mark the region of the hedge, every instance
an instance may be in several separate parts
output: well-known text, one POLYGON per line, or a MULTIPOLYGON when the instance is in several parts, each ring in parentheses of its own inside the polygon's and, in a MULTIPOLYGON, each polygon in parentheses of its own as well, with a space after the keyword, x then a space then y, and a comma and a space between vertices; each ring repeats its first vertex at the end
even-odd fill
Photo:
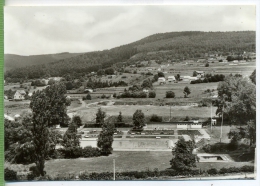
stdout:
POLYGON ((17 172, 8 168, 5 168, 4 171, 4 175, 5 181, 14 181, 18 180, 17 176, 17 172))
MULTIPOLYGON (((212 168, 205 171, 200 171, 200 169, 195 169, 188 171, 183 172, 177 171, 173 169, 168 169, 160 171, 157 168, 153 170, 139 171, 137 171, 117 172, 115 176, 116 176, 116 180, 125 180, 146 179, 150 177, 171 176, 189 176, 187 177, 203 175, 206 174, 212 175, 229 173, 246 172, 254 172, 254 166, 250 166, 246 165, 241 167, 236 167, 222 168, 219 170, 215 169, 217 168, 212 168)), ((33 177, 32 173, 29 173, 28 178, 28 180, 33 180, 31 179, 38 180, 85 180, 113 180, 113 174, 112 172, 108 172, 96 173, 97 172, 87 173, 85 172, 80 174, 76 178, 76 176, 72 174, 64 175, 60 175, 53 177, 46 175, 42 177, 33 177)), ((5 175, 5 178, 9 175, 9 179, 13 180, 16 179, 15 175, 15 170, 13 174, 13 171, 11 174, 5 175)), ((6 168, 5 170, 5 174, 6 174, 6 168)))

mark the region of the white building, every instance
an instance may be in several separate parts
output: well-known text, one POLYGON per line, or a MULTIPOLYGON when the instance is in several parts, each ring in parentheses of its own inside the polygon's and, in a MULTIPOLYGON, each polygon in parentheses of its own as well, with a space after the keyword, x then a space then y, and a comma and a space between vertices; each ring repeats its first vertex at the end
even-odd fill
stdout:
POLYGON ((10 121, 14 121, 15 119, 10 116, 6 114, 4 114, 4 119, 6 119, 10 121))
POLYGON ((26 99, 25 98, 26 92, 23 90, 17 90, 15 94, 14 95, 14 100, 19 101, 26 99))
POLYGON ((168 82, 175 82, 176 81, 175 76, 169 76, 168 78, 168 82))
POLYGON ((159 79, 158 77, 158 83, 165 83, 166 79, 164 77, 160 77, 159 79))

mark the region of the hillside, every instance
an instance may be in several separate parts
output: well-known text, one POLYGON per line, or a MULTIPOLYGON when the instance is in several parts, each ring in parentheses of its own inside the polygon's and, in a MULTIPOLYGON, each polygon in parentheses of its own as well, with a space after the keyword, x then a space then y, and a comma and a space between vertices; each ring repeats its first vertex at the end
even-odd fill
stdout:
POLYGON ((17 68, 25 67, 28 66, 37 65, 48 64, 48 63, 64 59, 73 57, 81 54, 79 53, 60 53, 56 54, 38 55, 24 56, 12 54, 6 54, 4 55, 5 61, 5 71, 11 70, 17 68))
POLYGON ((254 31, 244 31, 240 32, 176 32, 157 34, 152 35, 135 42, 108 50, 86 53, 69 58, 59 60, 51 63, 24 67, 7 71, 5 75, 6 80, 11 80, 27 78, 38 78, 46 76, 64 76, 68 74, 73 75, 75 77, 80 77, 92 71, 97 71, 102 68, 103 69, 121 62, 127 62, 127 64, 135 63, 135 62, 143 60, 155 60, 158 62, 176 61, 180 60, 204 57, 205 54, 217 54, 221 55, 238 54, 236 55, 243 54, 244 51, 251 52, 255 52, 255 45, 256 35, 254 31))

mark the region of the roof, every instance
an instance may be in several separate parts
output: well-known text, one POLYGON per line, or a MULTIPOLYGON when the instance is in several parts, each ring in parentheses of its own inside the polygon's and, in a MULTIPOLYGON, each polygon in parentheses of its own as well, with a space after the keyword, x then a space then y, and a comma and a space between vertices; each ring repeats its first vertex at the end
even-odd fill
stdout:
POLYGON ((12 117, 7 115, 8 114, 4 114, 4 118, 10 121, 14 121, 14 117, 13 119, 12 117))
POLYGON ((192 76, 179 76, 182 78, 190 78, 192 76))
POLYGON ((21 94, 25 94, 27 93, 23 90, 17 90, 16 92, 20 93, 21 94))
POLYGON ((169 76, 168 79, 175 79, 175 76, 169 76))
POLYGON ((167 122, 147 122, 147 124, 160 124, 158 125, 163 124, 174 124, 172 125, 177 124, 192 124, 195 122, 193 121, 197 121, 194 123, 198 123, 196 122, 201 123, 201 121, 196 120, 192 120, 190 121, 181 121, 167 122))

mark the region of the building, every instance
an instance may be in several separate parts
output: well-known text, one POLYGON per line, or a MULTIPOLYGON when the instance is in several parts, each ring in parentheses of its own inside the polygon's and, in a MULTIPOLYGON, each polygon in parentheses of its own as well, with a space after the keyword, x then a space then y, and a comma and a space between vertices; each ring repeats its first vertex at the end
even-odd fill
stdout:
POLYGON ((176 81, 175 76, 169 76, 168 78, 168 82, 175 82, 176 81))
POLYGON ((201 77, 201 78, 205 76, 205 72, 203 71, 196 71, 197 75, 197 77, 201 77))
POLYGON ((190 78, 192 77, 188 76, 180 76, 180 80, 185 81, 190 81, 190 78))
POLYGON ((199 63, 203 63, 208 61, 205 59, 198 59, 197 62, 199 63))
POLYGON ((14 121, 15 119, 12 117, 6 114, 4 114, 4 119, 6 119, 10 121, 14 121))
POLYGON ((15 94, 14 95, 14 100, 16 101, 20 101, 25 99, 26 92, 23 90, 17 90, 15 94))
POLYGON ((177 126, 177 129, 202 129, 202 122, 201 122, 197 120, 192 120, 194 121, 183 121, 167 122, 151 122, 147 123, 147 128, 150 129, 154 129, 159 130, 164 129, 162 130, 172 129, 176 129, 177 126))
POLYGON ((199 78, 197 77, 190 77, 189 79, 190 81, 197 80, 199 78))
POLYGON ((158 83, 165 83, 166 81, 167 80, 163 77, 159 77, 161 78, 158 78, 158 83))
POLYGON ((181 122, 177 123, 177 129, 201 129, 202 127, 202 123, 196 120, 188 122, 181 122))

